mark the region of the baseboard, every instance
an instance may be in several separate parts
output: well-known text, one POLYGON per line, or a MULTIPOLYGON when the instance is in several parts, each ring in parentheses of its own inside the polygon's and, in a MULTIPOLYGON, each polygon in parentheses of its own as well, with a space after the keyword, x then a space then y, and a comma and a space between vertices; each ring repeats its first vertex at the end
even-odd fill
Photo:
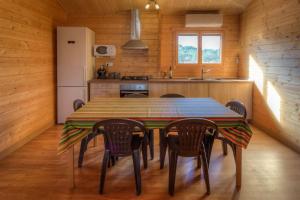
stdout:
POLYGON ((271 131, 266 128, 254 122, 252 124, 257 128, 261 130, 267 134, 271 137, 275 139, 289 148, 298 153, 300 153, 300 147, 289 141, 285 138, 282 136, 282 132, 279 134, 274 133, 270 132, 271 131))
POLYGON ((30 142, 30 141, 44 132, 48 129, 52 127, 54 124, 55 123, 51 123, 42 130, 38 132, 31 134, 28 136, 19 141, 8 148, 0 152, 0 160, 1 160, 8 156, 17 150, 21 147, 25 145, 26 143, 30 142))

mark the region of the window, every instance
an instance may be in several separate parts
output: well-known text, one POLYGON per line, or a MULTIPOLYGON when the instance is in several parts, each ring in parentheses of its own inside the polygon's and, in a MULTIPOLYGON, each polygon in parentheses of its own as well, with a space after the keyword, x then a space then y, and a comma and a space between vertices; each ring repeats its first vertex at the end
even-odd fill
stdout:
POLYGON ((222 64, 222 34, 218 33, 214 34, 210 34, 199 32, 201 33, 189 34, 181 34, 177 35, 177 64, 186 64, 190 65, 201 64, 222 64))
POLYGON ((178 36, 178 63, 181 64, 197 64, 198 62, 198 36, 196 35, 182 35, 178 36))
POLYGON ((221 62, 221 36, 219 35, 203 35, 202 38, 202 63, 207 64, 220 64, 221 62))

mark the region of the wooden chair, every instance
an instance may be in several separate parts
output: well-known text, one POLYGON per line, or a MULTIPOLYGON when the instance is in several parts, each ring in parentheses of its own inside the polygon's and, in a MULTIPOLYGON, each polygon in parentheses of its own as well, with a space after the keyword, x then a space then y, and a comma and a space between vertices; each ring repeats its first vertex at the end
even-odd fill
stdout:
MULTIPOLYGON (((216 124, 210 120, 202 119, 186 119, 182 120, 178 120, 167 125, 166 130, 167 135, 168 139, 167 138, 170 153, 169 174, 169 194, 173 196, 175 184, 177 163, 178 156, 187 157, 194 157, 201 158, 203 165, 203 171, 207 190, 207 194, 210 194, 210 189, 208 167, 208 161, 206 149, 204 141, 208 134, 214 139, 216 137, 218 129, 216 124)), ((198 164, 202 164, 198 162, 198 164)))
POLYGON ((185 96, 179 94, 173 93, 168 93, 170 94, 165 94, 159 97, 162 98, 185 98, 185 96))
MULTIPOLYGON (((80 151, 79 150, 78 166, 80 169, 82 166, 83 160, 85 151, 87 150, 88 138, 88 136, 87 136, 81 140, 80 151)), ((80 99, 77 99, 73 101, 73 107, 74 111, 76 111, 85 105, 85 102, 84 101, 80 99)))
MULTIPOLYGON (((247 111, 244 104, 242 102, 238 101, 229 101, 225 106, 229 108, 233 111, 243 116, 244 120, 248 119, 247 118, 247 111)), ((236 149, 235 145, 230 141, 225 138, 219 134, 217 137, 217 139, 222 141, 223 156, 228 154, 227 145, 227 144, 231 146, 234 156, 235 158, 236 149)))
POLYGON ((80 99, 77 99, 73 101, 73 107, 74 111, 76 111, 85 105, 85 102, 84 101, 80 99))
MULTIPOLYGON (((147 134, 148 136, 148 141, 149 145, 150 155, 151 160, 155 159, 154 158, 154 131, 153 129, 149 129, 147 134)), ((147 96, 143 94, 138 93, 134 93, 132 94, 126 95, 125 98, 147 98, 147 96)))
MULTIPOLYGON (((86 137, 81 140, 81 142, 79 154, 78 163, 78 167, 81 168, 83 163, 84 155, 87 149, 89 143, 93 138, 94 140, 96 136, 101 134, 102 133, 98 133, 90 132, 86 137)), ((74 111, 76 111, 85 105, 85 103, 84 101, 80 99, 77 99, 73 101, 73 107, 74 111)), ((119 158, 111 157, 111 161, 112 165, 115 165, 115 160, 116 160, 119 158)), ((110 166, 110 162, 109 161, 109 163, 110 166)))
MULTIPOLYGON (((167 141, 166 134, 164 129, 159 129, 159 136, 160 152, 160 168, 161 170, 164 166, 164 164, 167 148, 167 141)), ((168 93, 170 94, 165 94, 159 97, 162 98, 185 98, 185 96, 179 94, 173 93, 168 93)))
POLYGON ((123 157, 132 156, 134 167, 136 186, 136 193, 138 196, 141 192, 141 185, 140 162, 140 150, 142 145, 142 150, 144 167, 147 168, 147 159, 146 134, 146 130, 143 124, 137 121, 124 119, 107 119, 99 122, 95 124, 93 128, 93 132, 97 132, 102 131, 104 135, 105 147, 105 151, 102 164, 102 169, 100 177, 100 182, 99 193, 103 194, 106 172, 108 165, 110 156, 117 157, 123 157), (142 136, 138 134, 138 132, 142 134, 142 136))

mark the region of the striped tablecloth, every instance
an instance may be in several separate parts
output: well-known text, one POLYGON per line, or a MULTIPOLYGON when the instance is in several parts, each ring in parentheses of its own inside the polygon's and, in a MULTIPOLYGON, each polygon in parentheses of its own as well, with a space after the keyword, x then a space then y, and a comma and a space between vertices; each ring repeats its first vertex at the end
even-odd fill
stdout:
POLYGON ((133 119, 143 122, 147 128, 164 128, 168 122, 180 119, 189 118, 205 118, 214 121, 218 126, 224 136, 235 144, 244 148, 246 148, 252 135, 251 130, 248 125, 243 119, 243 117, 232 111, 211 98, 97 98, 87 103, 84 107, 83 107, 69 116, 66 121, 62 135, 60 140, 58 149, 60 154, 78 142, 88 134, 92 127, 96 122, 104 119, 119 118, 133 119))

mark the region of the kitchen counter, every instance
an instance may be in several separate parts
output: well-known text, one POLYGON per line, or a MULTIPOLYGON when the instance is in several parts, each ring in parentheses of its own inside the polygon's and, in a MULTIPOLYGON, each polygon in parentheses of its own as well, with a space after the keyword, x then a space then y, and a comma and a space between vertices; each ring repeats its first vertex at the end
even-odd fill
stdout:
POLYGON ((155 83, 157 82, 170 83, 174 82, 185 83, 224 83, 243 82, 253 82, 253 81, 245 79, 203 79, 205 80, 190 78, 181 78, 167 79, 159 78, 155 78, 153 79, 148 80, 150 81, 145 81, 137 80, 139 81, 131 80, 110 79, 94 79, 89 82, 92 83, 120 83, 122 82, 131 83, 140 82, 138 83, 145 82, 155 83))
POLYGON ((212 83, 210 82, 217 83, 219 82, 222 83, 241 82, 252 82, 252 81, 245 79, 206 79, 188 78, 181 78, 167 79, 163 79, 159 78, 157 79, 150 79, 149 82, 178 82, 182 83, 186 82, 191 83, 212 83))

